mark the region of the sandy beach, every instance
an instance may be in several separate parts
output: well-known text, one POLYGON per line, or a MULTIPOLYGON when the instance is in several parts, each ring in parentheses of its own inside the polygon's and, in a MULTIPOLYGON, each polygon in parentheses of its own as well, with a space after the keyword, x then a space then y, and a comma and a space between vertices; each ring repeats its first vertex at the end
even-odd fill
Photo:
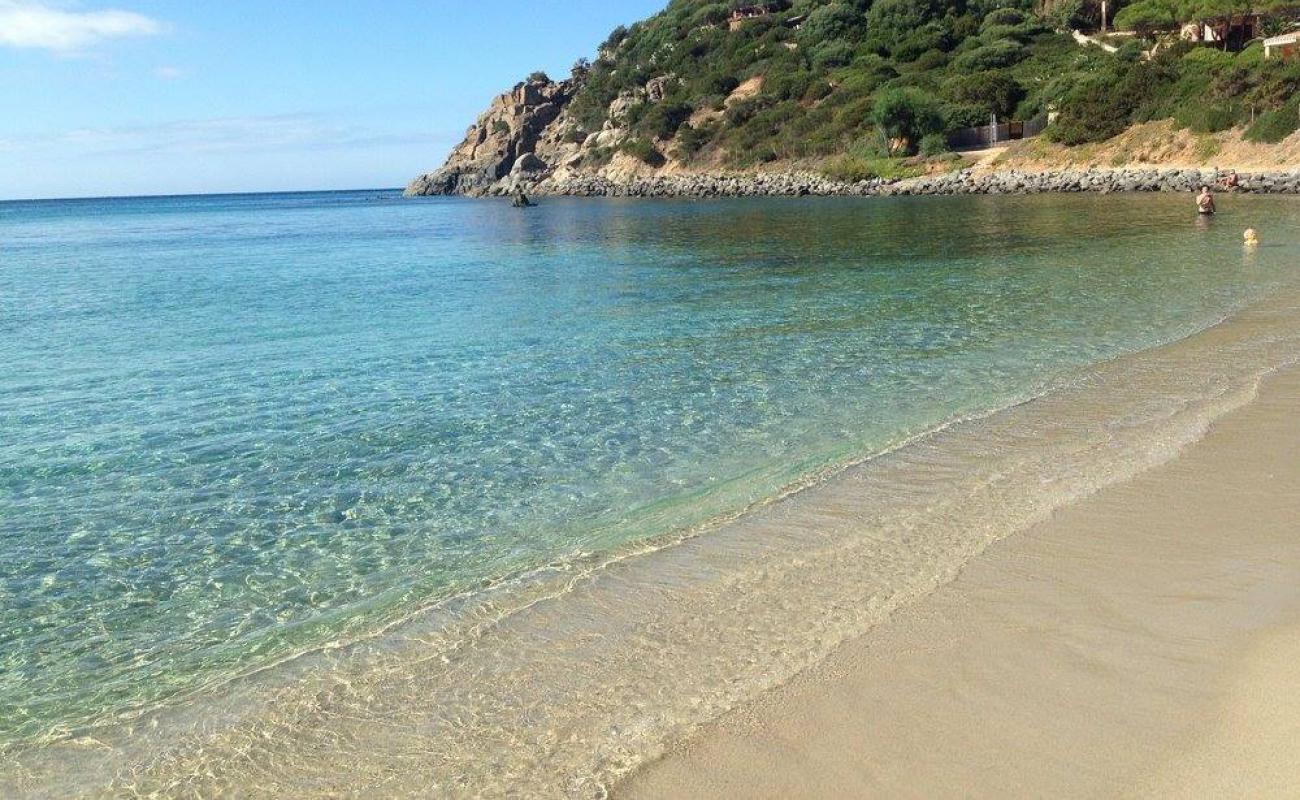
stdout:
POLYGON ((1300 775, 1300 705, 1295 696, 1300 647, 1300 431, 1295 414, 1300 396, 1300 370, 1293 367, 1265 378, 1254 401, 1218 420, 1204 438, 1169 462, 1058 511, 1050 520, 996 544, 969 564, 955 581, 838 650, 822 664, 700 730, 616 787, 617 798, 714 797, 1292 797, 1300 775))
MULTIPOLYGON (((499 401, 491 386, 531 385, 540 342, 571 377, 515 399, 530 414, 505 429, 482 417, 470 444, 448 444, 449 407, 418 361, 404 379, 434 399, 414 405, 382 403, 370 430, 406 431, 410 441, 359 439, 351 404, 331 405, 278 432, 277 447, 220 449, 259 437, 276 401, 293 402, 306 358, 330 397, 338 338, 327 329, 291 359, 267 341, 251 349, 268 376, 261 393, 235 394, 244 366, 223 346, 211 371, 190 368, 213 347, 178 348, 172 382, 198 405, 141 405, 128 371, 113 386, 122 425, 224 415, 200 447, 188 423, 166 427, 177 452, 220 453, 186 469, 153 460, 154 440, 107 438, 100 448, 121 461, 92 492, 51 492, 42 441, 84 415, 61 404, 25 434, 30 494, 21 545, 54 542, 65 571, 57 582, 23 560, 27 602, 49 610, 30 648, 0 648, 1 717, 0 730, 0 797, 387 797, 822 796, 1177 796, 1215 780, 1286 781, 1286 753, 1253 743, 1259 732, 1297 717, 1275 699, 1290 676, 1273 670, 1300 615, 1300 552, 1288 538, 1297 515, 1295 407, 1300 330, 1292 198, 1232 197, 1211 226, 1195 226, 1183 197, 1056 197, 722 202, 709 206, 554 201, 529 218, 577 235, 574 248, 545 248, 576 292, 555 294, 556 310, 535 314, 537 274, 513 265, 488 275, 466 262, 463 305, 519 302, 507 317, 541 326, 491 360, 509 373, 466 371, 483 396, 458 400, 469 418, 499 401), (533 484, 447 484, 447 509, 398 491, 427 484, 427 458, 514 459, 529 448, 552 454, 526 470, 586 468, 543 505, 533 484), (158 508, 190 509, 243 458, 262 479, 243 507, 224 506, 204 535, 172 536, 187 519, 154 520, 158 508), (446 598, 429 580, 454 578, 432 524, 492 534, 456 540, 465 576, 487 557, 549 560, 446 598), (327 596, 293 589, 356 593, 362 576, 391 581, 391 605, 342 606, 311 629, 271 623, 327 596), (96 640, 100 661, 78 659, 86 612, 60 598, 119 574, 137 581, 86 606, 121 635, 96 640), (590 257, 586 233, 610 225, 645 244, 629 274, 590 257), (412 502, 333 495, 340 462, 412 502), (279 531, 280 518, 280 487, 318 514, 309 528, 279 531), (618 514, 594 529, 571 521, 577 489, 618 514), (558 338, 551 327, 605 291, 618 302, 558 338), (49 538, 66 515, 114 523, 99 537, 49 538), (146 671, 102 655, 146 640, 160 650, 146 671), (682 302, 682 261, 703 253, 707 267, 689 272, 708 301, 682 302), (148 474, 161 491, 124 506, 120 480, 148 474), (1282 766, 1234 773, 1243 749, 1282 766), (84 554, 120 545, 133 556, 117 565, 84 554), (1264 233, 1260 248, 1240 249, 1245 223, 1264 233), (282 534, 308 536, 290 558, 276 543, 282 534), (324 425, 339 435, 298 451, 324 425), (752 240, 774 249, 755 268, 752 240), (666 224, 684 238, 656 245, 666 224)), ((216 207, 259 226, 267 202, 281 206, 280 230, 355 231, 320 269, 349 281, 400 256, 373 243, 372 215, 392 210, 361 192, 342 203, 279 199, 105 202, 128 228, 142 211, 164 219, 149 245, 170 265, 173 229, 216 207)), ((349 385, 374 387, 420 324, 466 354, 496 352, 475 329, 438 321, 420 301, 357 329, 376 340, 349 385)), ((235 316, 194 293, 195 314, 217 330, 260 309, 265 263, 296 269, 294 237, 256 237, 233 250, 248 283, 235 316)), ((450 257, 482 245, 476 205, 433 200, 408 219, 413 231, 445 217, 450 257)), ((495 233, 531 254, 536 230, 503 216, 495 233)), ((39 258, 24 285, 35 304, 51 290, 39 258)), ((146 313, 137 303, 104 324, 130 331, 146 313)), ((153 353, 151 327, 126 352, 153 353)), ((32 607, 0 604, 17 626, 32 607)), ((101 408, 105 393, 84 392, 85 408, 101 408)), ((265 336, 296 323, 275 315, 265 336)), ((74 284, 51 296, 81 297, 74 284)))

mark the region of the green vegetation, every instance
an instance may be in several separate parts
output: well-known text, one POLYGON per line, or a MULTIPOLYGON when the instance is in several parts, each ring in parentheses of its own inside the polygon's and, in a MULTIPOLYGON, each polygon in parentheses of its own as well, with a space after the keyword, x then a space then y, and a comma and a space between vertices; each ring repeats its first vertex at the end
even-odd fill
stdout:
POLYGON ((1276 142, 1296 129, 1300 117, 1291 98, 1300 90, 1300 64, 1256 58, 1251 48, 1237 54, 1180 42, 1149 60, 1117 58, 1074 88, 1062 99, 1060 120, 1047 130, 1051 138, 1066 144, 1102 141, 1135 123, 1159 119, 1172 119, 1176 125, 1198 133, 1211 133, 1249 124, 1246 137, 1255 141, 1276 142))
POLYGON ((620 149, 624 152, 651 166, 657 167, 665 163, 665 159, 652 142, 645 139, 630 139, 622 144, 620 149))
MULTIPOLYGON (((1138 122, 1165 118, 1201 134, 1249 124, 1251 138, 1272 142, 1300 125, 1300 114, 1289 100, 1300 88, 1300 67, 1263 58, 1257 46, 1238 54, 1178 43, 1148 60, 1141 42, 1126 43, 1116 54, 1078 45, 1054 27, 1085 23, 1097 11, 1091 0, 1055 2, 1046 18, 1034 12, 1033 0, 805 0, 671 1, 665 10, 647 20, 612 32, 593 61, 574 66, 579 86, 570 107, 575 137, 602 129, 611 103, 620 98, 618 124, 631 132, 623 150, 650 164, 670 154, 679 160, 742 167, 783 160, 829 159, 827 170, 849 177, 890 172, 889 158, 944 153, 953 130, 987 123, 991 115, 1026 120, 1056 109, 1060 119, 1047 129, 1053 139, 1068 144, 1101 141, 1138 122), (758 4, 767 12, 732 21, 733 10, 758 4), (736 94, 737 87, 753 78, 752 93, 736 94)), ((1178 0, 1116 0, 1117 20, 1144 34, 1237 0, 1196 0, 1195 11, 1178 0)))
POLYGON ((1278 108, 1261 114, 1245 131, 1245 138, 1252 141, 1267 143, 1275 143, 1281 141, 1300 127, 1300 100, 1292 97, 1278 108))
MULTIPOLYGON (((1114 26, 1119 29, 1136 31, 1143 36, 1155 31, 1174 31, 1183 23, 1200 22, 1213 26, 1224 26, 1231 20, 1245 14, 1273 14, 1281 21, 1297 8, 1294 0, 1136 0, 1130 3, 1119 2, 1116 7, 1122 6, 1112 19, 1114 26)), ((1284 23, 1283 28, 1290 27, 1284 23)))

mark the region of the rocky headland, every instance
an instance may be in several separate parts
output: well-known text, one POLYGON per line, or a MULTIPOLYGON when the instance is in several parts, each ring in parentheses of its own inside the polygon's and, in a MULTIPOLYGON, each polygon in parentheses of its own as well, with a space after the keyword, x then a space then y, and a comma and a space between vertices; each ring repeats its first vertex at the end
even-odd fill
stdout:
MULTIPOLYGON (((1141 165, 1120 167, 1033 164, 1027 167, 969 166, 942 173, 903 179, 834 180, 807 166, 759 171, 698 170, 668 159, 652 165, 623 150, 632 134, 623 124, 633 107, 661 102, 670 79, 651 81, 640 91, 622 94, 610 104, 602 130, 584 135, 571 118, 570 103, 579 87, 581 74, 559 82, 536 76, 495 97, 439 169, 416 177, 405 190, 407 196, 456 195, 475 197, 507 196, 519 190, 531 195, 606 197, 863 196, 980 194, 995 195, 1058 192, 1191 192, 1206 184, 1217 190, 1229 171, 1214 167, 1141 165)), ((1239 172, 1235 192, 1300 194, 1300 169, 1290 168, 1239 172)), ((740 102, 758 87, 741 85, 726 102, 740 102)))

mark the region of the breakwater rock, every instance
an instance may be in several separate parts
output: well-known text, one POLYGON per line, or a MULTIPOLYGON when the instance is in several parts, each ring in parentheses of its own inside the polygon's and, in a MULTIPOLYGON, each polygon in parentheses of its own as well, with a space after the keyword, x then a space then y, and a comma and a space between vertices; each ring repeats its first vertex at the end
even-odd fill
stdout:
POLYGON ((877 193, 888 184, 878 179, 853 183, 832 180, 812 172, 784 172, 745 174, 701 174, 637 177, 619 181, 599 176, 575 176, 557 180, 540 182, 535 189, 539 194, 611 197, 681 197, 804 196, 865 195, 877 193))
MULTIPOLYGON (((1094 169, 1025 172, 1016 170, 977 173, 968 170, 899 182, 882 188, 878 194, 924 195, 967 194, 1027 194, 1051 192, 1192 192, 1207 184, 1213 189, 1227 189, 1223 184, 1231 173, 1210 169, 1170 169, 1166 168, 1124 169, 1094 169)), ((1238 173, 1233 191, 1267 193, 1300 193, 1300 172, 1238 173)))
MULTIPOLYGON (((538 175, 534 179, 487 187, 477 194, 506 196, 517 185, 534 195, 597 197, 669 197, 694 198, 758 196, 860 196, 976 194, 995 195, 1030 194, 1052 192, 1191 192, 1206 184, 1220 191, 1229 173, 1211 169, 1093 169, 1031 172, 1014 170, 991 172, 959 171, 931 176, 901 180, 872 179, 855 182, 836 181, 814 172, 655 175, 617 180, 597 175, 538 175)), ((1251 193, 1300 194, 1300 171, 1276 171, 1238 174, 1235 191, 1251 193)))

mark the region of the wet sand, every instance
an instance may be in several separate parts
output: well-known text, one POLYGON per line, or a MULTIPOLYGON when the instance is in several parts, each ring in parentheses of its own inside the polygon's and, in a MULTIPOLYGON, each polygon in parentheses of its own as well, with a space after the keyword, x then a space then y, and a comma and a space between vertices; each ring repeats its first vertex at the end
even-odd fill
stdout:
POLYGON ((1255 401, 1217 420, 1206 436, 1175 459, 1075 503, 1022 534, 1003 540, 969 563, 958 578, 837 651, 811 671, 702 727, 614 788, 619 798, 974 797, 1291 797, 1300 779, 1300 513, 1300 369, 1293 367, 1266 378, 1255 401))

